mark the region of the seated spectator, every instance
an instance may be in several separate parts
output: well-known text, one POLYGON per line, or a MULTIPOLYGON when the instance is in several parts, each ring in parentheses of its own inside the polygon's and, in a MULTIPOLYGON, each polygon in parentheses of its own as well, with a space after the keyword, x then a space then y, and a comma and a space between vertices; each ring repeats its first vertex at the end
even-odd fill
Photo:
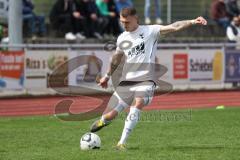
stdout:
MULTIPOLYGON (((7 25, 0 25, 0 43, 3 44, 8 44, 9 42, 8 29, 7 25)), ((8 50, 8 47, 0 47, 0 51, 4 51, 8 50)))
POLYGON ((68 40, 74 40, 78 39, 82 40, 86 38, 84 34, 88 33, 87 32, 87 23, 86 16, 84 12, 81 13, 80 11, 84 11, 84 10, 83 6, 79 5, 78 4, 76 0, 57 0, 55 4, 53 6, 50 12, 50 21, 52 25, 53 28, 62 33, 65 34, 65 39, 68 40))
MULTIPOLYGON (((145 18, 145 24, 150 24, 151 22, 150 16, 151 0, 145 0, 144 14, 145 18)), ((162 24, 162 19, 159 17, 161 17, 160 6, 161 8, 160 4, 160 0, 154 0, 155 11, 155 15, 156 23, 158 24, 162 24)))
POLYGON ((240 15, 240 11, 238 7, 237 2, 236 0, 227 0, 226 2, 225 0, 226 8, 227 12, 231 19, 234 17, 239 16, 240 15))
POLYGON ((226 6, 224 2, 224 0, 213 0, 212 4, 211 5, 211 17, 215 20, 217 24, 221 26, 225 29, 230 25, 230 18, 228 16, 227 9, 226 11, 226 6))
POLYGON ((114 36, 118 36, 119 34, 123 32, 123 30, 120 23, 119 18, 120 14, 118 13, 117 8, 115 1, 116 0, 106 0, 108 5, 108 8, 110 12, 113 12, 117 15, 111 19, 110 23, 110 27, 108 27, 111 31, 111 34, 112 32, 114 36), (111 28, 111 26, 113 26, 112 29, 111 28))
POLYGON ((117 36, 121 33, 121 29, 119 25, 119 19, 117 13, 116 7, 114 1, 112 0, 96 0, 96 4, 99 10, 100 14, 104 19, 108 21, 108 24, 106 28, 105 32, 107 31, 115 36, 117 36))
POLYGON ((87 37, 94 37, 100 39, 102 39, 104 28, 106 27, 107 23, 107 21, 99 15, 97 5, 96 7, 95 0, 80 0, 79 6, 83 6, 80 8, 84 9, 85 14, 87 18, 88 30, 87 34, 86 32, 87 37))
POLYGON ((3 36, 3 27, 4 26, 0 25, 0 42, 2 40, 3 36))
POLYGON ((116 8, 116 9, 119 15, 120 13, 120 11, 124 8, 128 7, 132 7, 133 5, 132 1, 130 0, 115 0, 116 8))
POLYGON ((239 41, 240 39, 240 21, 239 17, 234 17, 231 23, 231 25, 227 27, 227 36, 229 40, 229 41, 234 42, 239 41))
POLYGON ((8 31, 8 27, 5 25, 0 25, 0 39, 1 43, 5 44, 9 43, 8 31))
POLYGON ((29 34, 34 37, 35 36, 44 36, 46 33, 45 18, 44 16, 36 15, 33 10, 34 10, 34 5, 31 0, 22 0, 23 4, 23 9, 22 14, 23 12, 23 22, 26 23, 30 31, 29 34))

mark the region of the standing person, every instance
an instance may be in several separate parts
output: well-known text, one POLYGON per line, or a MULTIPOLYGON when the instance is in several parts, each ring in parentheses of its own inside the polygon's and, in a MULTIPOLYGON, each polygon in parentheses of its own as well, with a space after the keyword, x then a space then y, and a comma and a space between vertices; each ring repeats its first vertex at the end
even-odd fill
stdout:
POLYGON ((112 75, 112 82, 116 83, 114 75, 119 65, 124 65, 121 73, 121 77, 113 95, 110 100, 107 108, 100 119, 94 122, 90 129, 91 132, 96 132, 107 125, 123 110, 130 106, 130 111, 126 119, 124 128, 120 140, 117 145, 117 149, 125 149, 126 140, 138 122, 142 109, 149 104, 150 104, 153 97, 155 86, 157 82, 155 77, 157 73, 151 64, 155 64, 155 60, 157 47, 157 41, 160 35, 164 35, 172 32, 176 32, 194 25, 205 25, 208 23, 202 16, 192 20, 179 21, 169 25, 164 26, 162 25, 139 25, 138 17, 135 8, 123 8, 120 13, 120 20, 125 30, 117 39, 117 47, 116 52, 113 56, 107 74, 100 79, 99 85, 104 88, 108 88, 108 81, 112 75))
MULTIPOLYGON (((151 22, 151 17, 150 19, 151 15, 150 12, 151 4, 151 0, 145 0, 144 14, 145 18, 145 24, 150 24, 151 22)), ((156 25, 157 24, 162 24, 162 19, 159 17, 161 17, 160 0, 154 0, 155 12, 156 25)))

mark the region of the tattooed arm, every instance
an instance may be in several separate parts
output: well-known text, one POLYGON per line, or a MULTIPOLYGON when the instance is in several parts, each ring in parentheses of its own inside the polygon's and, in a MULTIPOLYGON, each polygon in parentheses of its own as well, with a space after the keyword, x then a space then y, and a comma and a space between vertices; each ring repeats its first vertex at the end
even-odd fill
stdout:
POLYGON ((118 54, 114 54, 111 60, 109 70, 108 68, 107 75, 110 76, 111 76, 115 70, 116 70, 120 63, 124 54, 125 53, 116 53, 118 54))
POLYGON ((117 68, 122 60, 122 58, 124 54, 125 53, 119 52, 115 54, 114 54, 111 60, 110 65, 108 69, 107 74, 103 77, 101 78, 98 84, 100 86, 104 88, 107 88, 108 86, 108 81, 110 78, 110 77, 117 68))
POLYGON ((169 25, 163 26, 159 26, 161 27, 160 30, 161 34, 166 34, 179 31, 181 30, 189 27, 196 24, 199 25, 207 25, 207 21, 202 17, 199 17, 193 20, 190 20, 178 21, 169 25))

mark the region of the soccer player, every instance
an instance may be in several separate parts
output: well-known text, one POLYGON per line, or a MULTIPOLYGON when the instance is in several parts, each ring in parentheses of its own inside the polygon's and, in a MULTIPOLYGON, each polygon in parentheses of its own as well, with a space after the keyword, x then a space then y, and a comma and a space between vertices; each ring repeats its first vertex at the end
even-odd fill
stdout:
POLYGON ((179 21, 169 25, 139 25, 137 13, 135 8, 130 7, 128 8, 123 8, 120 13, 120 20, 125 30, 117 39, 117 46, 115 54, 113 55, 109 69, 106 75, 100 79, 99 85, 104 88, 108 88, 108 81, 112 75, 112 82, 118 84, 112 97, 111 97, 106 110, 100 119, 93 123, 91 127, 91 132, 95 132, 106 126, 123 110, 130 106, 130 110, 125 122, 124 128, 120 140, 117 145, 117 149, 124 150, 127 138, 139 120, 141 110, 151 102, 156 84, 154 80, 155 71, 151 64, 155 64, 155 56, 157 48, 157 41, 160 35, 164 35, 169 33, 176 32, 194 25, 207 25, 207 21, 202 17, 190 20, 179 21), (117 83, 113 76, 115 71, 122 62, 123 62, 121 77, 117 83))

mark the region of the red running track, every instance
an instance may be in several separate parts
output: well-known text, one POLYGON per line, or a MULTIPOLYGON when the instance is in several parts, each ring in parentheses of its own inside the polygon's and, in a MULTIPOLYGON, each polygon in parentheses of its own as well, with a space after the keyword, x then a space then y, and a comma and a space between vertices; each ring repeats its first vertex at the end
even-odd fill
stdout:
MULTIPOLYGON (((17 116, 21 116, 44 115, 53 115, 55 108, 56 104, 65 99, 70 99, 74 102, 69 110, 73 113, 79 113, 88 111, 98 107, 98 105, 102 103, 101 97, 94 98, 90 97, 46 97, 44 98, 36 98, 2 99, 0 101, 0 117, 17 116)), ((221 105, 232 107, 240 107, 240 91, 224 91, 220 92, 216 91, 217 92, 189 92, 173 93, 166 95, 160 95, 155 96, 150 106, 146 107, 146 110, 175 109, 204 108, 215 107, 221 105)))

